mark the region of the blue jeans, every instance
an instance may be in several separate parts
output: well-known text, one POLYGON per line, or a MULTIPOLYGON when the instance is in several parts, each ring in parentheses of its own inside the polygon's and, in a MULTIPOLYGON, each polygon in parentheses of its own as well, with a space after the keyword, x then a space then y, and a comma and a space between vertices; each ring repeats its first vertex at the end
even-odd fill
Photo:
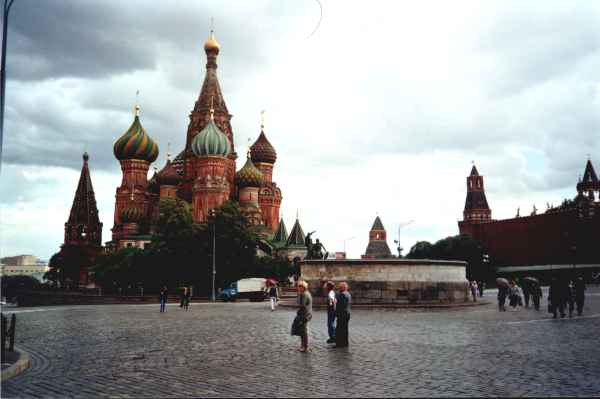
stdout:
POLYGON ((166 312, 166 301, 162 300, 160 302, 160 312, 166 312))
POLYGON ((328 310, 327 320, 328 334, 330 339, 335 339, 335 330, 336 332, 335 321, 336 315, 334 311, 330 310, 328 310))

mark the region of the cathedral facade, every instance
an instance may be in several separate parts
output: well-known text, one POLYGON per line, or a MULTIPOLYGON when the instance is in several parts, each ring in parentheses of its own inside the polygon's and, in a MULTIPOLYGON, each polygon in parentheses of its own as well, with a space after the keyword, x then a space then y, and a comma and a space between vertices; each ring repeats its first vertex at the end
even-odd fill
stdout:
POLYGON ((143 247, 144 243, 150 241, 152 220, 157 218, 160 198, 178 198, 191 204, 194 222, 205 223, 211 210, 219 207, 227 200, 237 201, 244 215, 251 224, 257 226, 264 237, 273 239, 280 223, 281 190, 273 179, 274 166, 277 159, 276 151, 266 136, 262 125, 257 139, 247 152, 244 166, 236 172, 236 152, 230 114, 224 99, 217 76, 217 60, 220 48, 212 31, 204 45, 207 60, 205 78, 199 95, 189 116, 185 148, 172 160, 168 158, 165 165, 148 180, 149 167, 158 157, 158 147, 140 123, 140 107, 136 105, 134 119, 130 127, 114 144, 114 155, 121 164, 122 174, 121 184, 116 190, 116 195, 112 241, 106 244, 113 249, 129 246, 143 247))

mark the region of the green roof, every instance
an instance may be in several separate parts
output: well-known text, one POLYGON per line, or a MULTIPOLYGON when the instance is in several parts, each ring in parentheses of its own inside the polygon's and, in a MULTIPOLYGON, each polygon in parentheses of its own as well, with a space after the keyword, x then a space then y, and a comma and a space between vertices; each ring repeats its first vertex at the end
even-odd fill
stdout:
POLYGON ((300 246, 305 247, 305 235, 298 219, 296 219, 295 223, 288 238, 286 242, 286 247, 295 246, 300 246))
POLYGON ((288 238, 288 233, 284 222, 281 218, 277 229, 272 240, 274 242, 286 242, 288 238))

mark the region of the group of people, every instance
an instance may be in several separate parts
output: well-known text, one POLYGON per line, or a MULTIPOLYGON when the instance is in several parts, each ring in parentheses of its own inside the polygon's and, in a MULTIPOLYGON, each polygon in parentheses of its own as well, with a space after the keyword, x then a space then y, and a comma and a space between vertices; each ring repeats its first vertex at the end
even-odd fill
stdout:
MULTIPOLYGON (((184 287, 181 295, 180 302, 180 307, 187 311, 189 307, 191 296, 191 291, 188 287, 184 287)), ((163 286, 160 291, 159 296, 160 308, 160 312, 163 313, 167 311, 166 306, 168 299, 168 291, 167 286, 163 286)))
MULTIPOLYGON (((339 283, 336 291, 334 282, 327 282, 324 288, 327 296, 327 322, 328 338, 327 343, 334 344, 336 348, 348 347, 349 343, 348 338, 348 328, 351 311, 351 296, 349 292, 347 283, 343 282, 339 283)), ((305 352, 309 351, 308 344, 309 325, 312 318, 312 306, 313 302, 312 297, 308 289, 308 284, 304 281, 298 281, 298 303, 299 309, 292 325, 292 335, 296 335, 300 337, 301 343, 300 352, 305 352)))
POLYGON ((470 288, 473 300, 475 303, 477 300, 477 296, 482 297, 483 297, 484 287, 485 289, 485 283, 482 281, 476 282, 478 281, 474 280, 469 283, 469 288, 470 288))
MULTIPOLYGON (((569 317, 573 317, 573 312, 576 306, 578 315, 582 316, 585 299, 585 293, 586 287, 583 278, 579 277, 573 280, 554 277, 551 282, 548 297, 548 311, 552 313, 554 318, 558 317, 559 312, 561 317, 565 317, 567 307, 569 312, 569 317)), ((498 290, 498 303, 499 311, 506 311, 506 299, 509 299, 509 305, 514 311, 519 306, 529 307, 531 301, 535 310, 540 311, 540 301, 543 295, 540 283, 535 279, 524 279, 522 286, 521 288, 514 279, 508 285, 504 284, 499 285, 498 290)))

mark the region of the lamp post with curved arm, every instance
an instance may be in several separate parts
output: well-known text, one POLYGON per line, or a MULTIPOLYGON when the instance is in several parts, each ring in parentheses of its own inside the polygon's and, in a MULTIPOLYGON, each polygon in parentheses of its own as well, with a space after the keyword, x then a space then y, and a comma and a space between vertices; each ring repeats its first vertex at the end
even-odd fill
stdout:
POLYGON ((15 0, 4 0, 3 2, 2 19, 3 27, 1 55, 0 76, 0 170, 1 172, 3 139, 4 116, 6 92, 5 88, 6 74, 6 63, 7 41, 8 28, 7 30, 9 12, 15 0))

